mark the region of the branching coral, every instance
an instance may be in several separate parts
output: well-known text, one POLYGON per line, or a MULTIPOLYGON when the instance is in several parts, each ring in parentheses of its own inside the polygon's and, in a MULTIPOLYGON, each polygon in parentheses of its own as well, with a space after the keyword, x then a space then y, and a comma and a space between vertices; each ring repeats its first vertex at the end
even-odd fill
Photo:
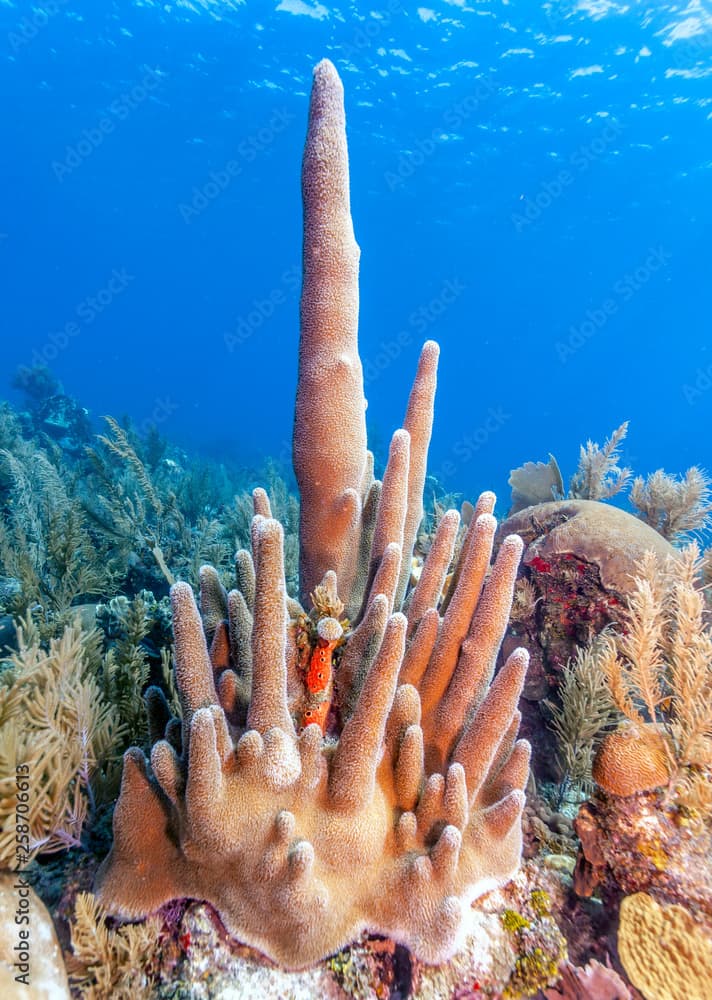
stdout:
POLYGON ((36 629, 30 623, 18 630, 18 652, 11 658, 11 668, 0 676, 0 820, 0 864, 24 868, 36 854, 62 850, 79 843, 82 829, 93 794, 93 784, 100 769, 114 754, 123 734, 116 710, 102 699, 96 677, 100 661, 98 637, 70 625, 59 639, 51 639, 48 650, 42 649, 36 629), (11 818, 23 826, 23 836, 16 854, 15 824, 11 818), (18 788, 17 775, 22 775, 27 788, 18 788))
POLYGON ((568 493, 564 492, 563 478, 555 457, 550 453, 548 463, 530 461, 511 471, 509 480, 512 490, 510 517, 529 506, 565 498, 601 501, 609 499, 623 490, 630 479, 631 469, 619 467, 620 446, 627 433, 627 420, 615 430, 602 446, 590 440, 580 450, 578 467, 570 482, 568 493))
POLYGON ((620 445, 627 433, 628 425, 627 420, 615 430, 601 447, 589 439, 585 447, 581 445, 578 469, 570 482, 569 497, 593 500, 605 500, 617 494, 625 487, 631 475, 631 469, 618 466, 620 445))
MULTIPOLYGON (((678 542, 689 534, 708 528, 712 520, 712 479, 701 469, 693 465, 678 479, 660 469, 644 478, 637 475, 632 484, 629 498, 639 517, 669 541, 678 542)), ((602 446, 589 440, 580 449, 578 468, 569 485, 567 498, 605 501, 622 492, 629 482, 632 474, 631 469, 619 466, 621 444, 627 433, 627 420, 615 430, 602 446)), ((530 461, 510 472, 509 482, 512 488, 511 516, 530 506, 540 504, 563 496, 563 482, 556 459, 550 454, 548 463, 530 461)))
POLYGON ((579 649, 575 657, 563 670, 558 691, 561 704, 545 702, 552 714, 551 727, 557 735, 557 757, 562 774, 559 807, 569 791, 591 793, 593 786, 591 774, 594 753, 603 734, 611 725, 615 712, 605 673, 601 663, 601 640, 597 638, 579 649))
POLYGON ((148 608, 140 593, 130 602, 116 598, 112 604, 121 625, 120 633, 107 652, 102 664, 101 677, 102 692, 107 703, 115 707, 124 726, 133 741, 143 741, 146 727, 145 709, 142 695, 149 678, 150 666, 146 652, 141 643, 148 633, 152 623, 148 614, 148 608))
POLYGON ((161 497, 144 463, 138 455, 125 430, 112 417, 106 416, 110 434, 97 436, 104 449, 88 448, 87 455, 93 466, 94 474, 103 484, 103 489, 86 498, 87 509, 106 532, 112 534, 123 548, 135 545, 138 540, 151 552, 161 572, 171 584, 174 577, 166 562, 162 548, 163 536, 167 523, 182 522, 182 518, 176 507, 174 494, 169 491, 166 504, 161 497), (123 472, 120 477, 116 475, 116 464, 123 472))
MULTIPOLYGON (((98 436, 98 446, 86 449, 86 456, 91 466, 91 473, 82 492, 82 501, 88 515, 103 535, 110 537, 123 563, 130 566, 140 558, 155 577, 171 584, 179 577, 195 578, 202 563, 210 560, 223 572, 229 563, 236 544, 243 545, 249 535, 249 518, 245 518, 245 509, 252 507, 249 493, 235 494, 235 488, 222 467, 212 468, 195 460, 185 469, 171 459, 163 459, 156 468, 149 467, 148 457, 151 441, 144 443, 129 429, 122 428, 112 417, 105 417, 110 433, 98 436), (216 497, 233 500, 221 521, 217 516, 216 497)), ((295 499, 289 495, 283 481, 271 470, 270 491, 289 528, 296 527, 295 499)), ((293 552, 289 569, 294 567, 297 558, 293 552)), ((291 548, 295 548, 293 530, 289 537, 291 548)))
POLYGON ((642 519, 670 541, 678 541, 689 533, 707 528, 712 518, 711 487, 712 483, 705 472, 693 465, 679 481, 661 469, 646 477, 635 477, 629 498, 642 519))
POLYGON ((20 580, 20 592, 11 609, 18 612, 37 601, 45 613, 63 614, 66 622, 68 608, 77 597, 99 594, 112 580, 111 563, 106 558, 106 547, 90 534, 79 502, 69 494, 68 486, 44 451, 24 441, 15 443, 15 450, 0 449, 0 486, 6 495, 0 516, 0 564, 4 572, 20 580))
POLYGON ((155 950, 155 944, 160 928, 160 921, 152 918, 143 924, 112 928, 107 925, 105 912, 90 893, 80 892, 76 899, 74 920, 71 925, 72 953, 68 962, 71 981, 82 1000, 105 1000, 108 996, 115 1000, 146 1000, 153 995, 151 976, 146 970, 147 959, 155 950))
POLYGON ((644 782, 639 789, 665 784, 670 777, 685 768, 712 768, 712 632, 707 621, 703 594, 698 584, 700 558, 698 546, 693 542, 676 558, 662 566, 651 552, 643 558, 630 600, 624 628, 618 637, 605 636, 604 668, 615 704, 629 722, 624 733, 613 733, 603 741, 594 776, 599 784, 615 791, 621 787, 613 771, 620 774, 628 791, 637 778, 644 782))
POLYGON ((215 906, 231 933, 289 967, 302 967, 338 949, 366 928, 408 944, 425 962, 441 961, 457 948, 468 902, 511 876, 520 861, 523 790, 528 774, 529 746, 518 740, 518 699, 529 659, 522 649, 514 651, 493 681, 494 666, 507 621, 522 543, 515 535, 505 540, 491 569, 494 495, 480 497, 465 535, 446 602, 440 601, 458 534, 459 514, 449 510, 441 519, 417 585, 403 602, 418 525, 435 384, 436 344, 424 346, 404 424, 393 436, 383 482, 373 482, 363 423, 363 387, 355 339, 358 252, 351 230, 342 87, 333 66, 325 60, 316 69, 304 163, 305 238, 300 367, 294 446, 301 495, 301 595, 307 611, 309 593, 317 599, 311 615, 286 595, 282 531, 264 490, 255 490, 251 550, 237 553, 238 589, 226 595, 217 573, 207 566, 201 573, 201 619, 190 588, 182 582, 172 588, 177 682, 183 719, 172 719, 160 695, 150 692, 151 732, 166 734, 153 745, 149 767, 141 751, 128 750, 114 822, 114 845, 98 876, 99 897, 111 912, 128 917, 144 916, 174 897, 204 898, 215 906), (305 654, 338 635, 334 623, 343 610, 352 624, 324 682, 323 727, 308 723, 305 654))

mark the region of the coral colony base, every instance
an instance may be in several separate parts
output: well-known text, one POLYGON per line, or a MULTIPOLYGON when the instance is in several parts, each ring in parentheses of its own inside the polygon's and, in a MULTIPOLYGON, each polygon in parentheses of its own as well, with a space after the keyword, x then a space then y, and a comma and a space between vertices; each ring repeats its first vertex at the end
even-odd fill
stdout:
POLYGON ((112 848, 97 877, 98 897, 113 915, 142 918, 172 899, 189 897, 211 902, 231 934, 289 968, 304 967, 350 943, 365 929, 403 942, 424 962, 441 962, 458 948, 465 910, 474 898, 511 878, 520 863, 523 790, 529 774, 529 745, 517 739, 519 698, 529 658, 523 649, 514 650, 493 681, 495 663, 509 615, 522 543, 516 535, 505 539, 491 568, 494 495, 481 495, 465 535, 452 581, 442 597, 458 534, 459 514, 452 509, 443 516, 416 586, 409 590, 412 551, 423 512, 423 487, 432 422, 438 348, 430 341, 423 348, 402 428, 394 433, 382 483, 375 480, 366 438, 362 371, 357 346, 359 250, 352 229, 342 84, 330 61, 315 68, 303 165, 304 261, 298 384, 294 432, 294 463, 301 495, 300 552, 301 606, 286 596, 282 525, 273 518, 265 491, 255 490, 251 551, 237 553, 238 589, 226 594, 212 568, 201 570, 200 613, 187 583, 172 587, 176 677, 183 721, 172 718, 158 688, 147 694, 153 744, 149 763, 136 747, 126 752, 112 848))

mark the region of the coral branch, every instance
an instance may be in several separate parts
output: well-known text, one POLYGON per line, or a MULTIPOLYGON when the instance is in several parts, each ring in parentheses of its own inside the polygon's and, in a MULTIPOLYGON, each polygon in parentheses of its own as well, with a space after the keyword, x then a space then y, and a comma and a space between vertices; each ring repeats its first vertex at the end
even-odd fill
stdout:
POLYGON ((315 69, 302 173, 304 216, 303 278, 298 380, 293 443, 294 466, 301 497, 300 530, 300 578, 303 603, 329 568, 337 571, 343 595, 348 595, 354 583, 363 502, 368 483, 364 481, 367 469, 365 411, 362 369, 357 346, 359 249, 354 237, 350 212, 349 177, 342 85, 332 64, 324 60, 315 69))

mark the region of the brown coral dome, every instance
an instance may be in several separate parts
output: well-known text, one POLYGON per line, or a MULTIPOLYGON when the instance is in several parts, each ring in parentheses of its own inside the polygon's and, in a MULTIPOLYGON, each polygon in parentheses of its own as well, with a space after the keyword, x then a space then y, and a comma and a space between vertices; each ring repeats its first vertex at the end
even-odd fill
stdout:
POLYGON ((670 779, 670 761, 665 738, 656 727, 649 724, 637 725, 628 723, 604 738, 594 760, 592 775, 596 784, 609 794, 627 796, 667 785, 670 779))
POLYGON ((603 588, 625 594, 630 590, 635 566, 645 552, 652 549, 660 559, 676 554, 674 547, 656 531, 638 517, 612 505, 596 501, 578 499, 547 502, 528 507, 508 518, 499 528, 500 538, 512 533, 520 534, 527 546, 523 562, 534 567, 554 563, 563 557, 574 557, 597 567, 603 588))

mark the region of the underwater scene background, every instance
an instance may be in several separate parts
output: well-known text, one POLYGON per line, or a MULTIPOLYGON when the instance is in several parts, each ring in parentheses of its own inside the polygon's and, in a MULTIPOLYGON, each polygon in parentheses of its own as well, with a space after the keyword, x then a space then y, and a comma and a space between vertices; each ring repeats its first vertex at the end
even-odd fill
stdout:
POLYGON ((0 434, 0 996, 11 998, 357 998, 361 1000, 707 1000, 712 971, 712 481, 707 473, 712 393, 710 306, 712 7, 708 4, 443 0, 425 5, 215 0, 20 3, 0 3, 0 91, 5 99, 0 247, 5 278, 0 434))
POLYGON ((486 486, 504 497, 508 468, 552 451, 572 473, 580 441, 602 438, 625 419, 632 421, 624 455, 637 470, 679 472, 704 458, 694 444, 711 413, 708 341, 710 197, 710 12, 707 4, 584 2, 440 3, 433 6, 233 2, 75 4, 59 0, 55 5, 2 4, 2 93, 18 112, 6 115, 4 169, 9 192, 2 225, 8 293, 4 303, 6 370, 43 359, 92 415, 128 413, 138 423, 158 418, 162 434, 224 459, 283 455, 290 433, 300 262, 300 199, 296 164, 304 137, 303 107, 313 64, 328 55, 347 82, 354 229, 362 249, 360 334, 371 425, 384 446, 401 410, 420 342, 431 335, 445 346, 430 466, 448 488, 470 494, 486 486))

